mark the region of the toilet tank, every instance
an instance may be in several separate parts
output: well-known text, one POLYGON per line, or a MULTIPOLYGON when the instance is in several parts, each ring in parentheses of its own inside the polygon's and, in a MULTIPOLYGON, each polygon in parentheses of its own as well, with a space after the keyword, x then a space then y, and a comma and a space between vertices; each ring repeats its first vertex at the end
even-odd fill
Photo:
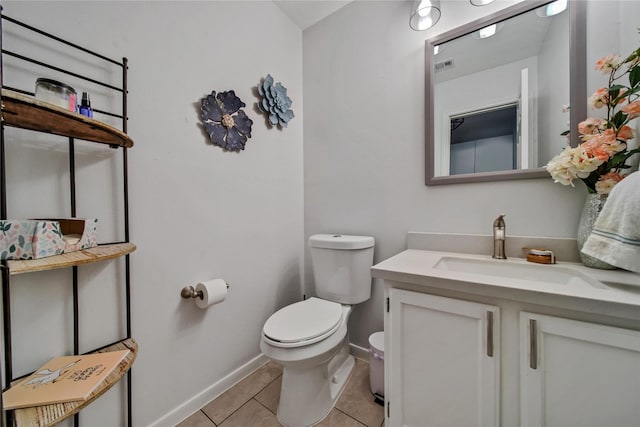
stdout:
POLYGON ((355 304, 363 302, 369 299, 371 294, 371 278, 370 269, 373 263, 374 237, 365 236, 318 234, 310 237, 309 241, 316 295, 320 298, 344 304, 355 304))

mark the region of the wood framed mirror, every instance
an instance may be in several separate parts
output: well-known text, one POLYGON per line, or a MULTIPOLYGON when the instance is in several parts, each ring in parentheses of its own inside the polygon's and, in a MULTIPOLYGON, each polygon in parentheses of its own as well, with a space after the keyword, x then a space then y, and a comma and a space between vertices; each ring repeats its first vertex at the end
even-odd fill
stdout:
MULTIPOLYGON (((549 177, 543 166, 567 145, 567 137, 560 135, 565 131, 577 128, 578 123, 586 118, 586 6, 580 1, 557 0, 553 1, 525 1, 452 30, 426 41, 425 54, 426 99, 425 136, 426 168, 426 186, 435 185, 549 177), (563 105, 572 107, 563 111, 563 105)), ((578 144, 577 131, 570 134, 572 147, 578 144)))

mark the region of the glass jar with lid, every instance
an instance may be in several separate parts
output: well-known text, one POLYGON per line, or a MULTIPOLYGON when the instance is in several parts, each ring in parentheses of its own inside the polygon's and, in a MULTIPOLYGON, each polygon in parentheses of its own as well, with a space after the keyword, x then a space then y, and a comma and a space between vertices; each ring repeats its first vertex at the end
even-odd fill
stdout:
POLYGON ((37 78, 35 94, 36 99, 53 104, 70 111, 75 112, 77 108, 77 94, 74 88, 64 83, 54 80, 46 78, 37 78))

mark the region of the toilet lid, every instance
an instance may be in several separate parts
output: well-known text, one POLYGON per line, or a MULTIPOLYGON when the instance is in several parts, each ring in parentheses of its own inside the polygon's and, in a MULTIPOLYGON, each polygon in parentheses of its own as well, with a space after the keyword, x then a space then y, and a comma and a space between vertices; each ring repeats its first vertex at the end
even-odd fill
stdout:
POLYGON ((306 300, 292 304, 281 309, 272 315, 266 322, 263 328, 263 334, 269 339, 288 347, 295 343, 308 344, 319 341, 334 332, 340 325, 343 314, 342 306, 337 303, 313 297, 306 300))

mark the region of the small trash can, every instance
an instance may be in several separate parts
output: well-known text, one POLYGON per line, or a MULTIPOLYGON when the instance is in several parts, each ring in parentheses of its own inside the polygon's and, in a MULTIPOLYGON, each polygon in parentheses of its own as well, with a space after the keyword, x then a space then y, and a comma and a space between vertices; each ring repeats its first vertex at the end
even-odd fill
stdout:
POLYGON ((370 355, 370 389, 377 403, 384 404, 384 332, 377 332, 370 335, 369 340, 370 347, 369 351, 370 355))

